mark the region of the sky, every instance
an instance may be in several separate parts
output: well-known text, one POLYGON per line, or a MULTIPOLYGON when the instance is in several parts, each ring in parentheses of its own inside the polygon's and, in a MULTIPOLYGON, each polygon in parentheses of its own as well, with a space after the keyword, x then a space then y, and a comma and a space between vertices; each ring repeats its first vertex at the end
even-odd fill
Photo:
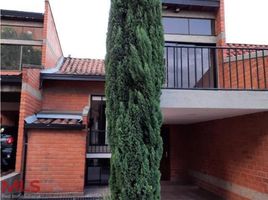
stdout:
MULTIPOLYGON (((50 0, 51 6, 64 55, 65 56, 71 55, 72 57, 87 58, 104 58, 105 56, 107 27, 109 14, 110 0, 50 0)), ((268 45, 268 11, 267 13, 268 4, 268 0, 225 0, 225 14, 226 42, 231 43, 264 44, 268 45)), ((20 10, 25 11, 40 12, 44 12, 44 0, 1 0, 0 7, 2 9, 20 10)))

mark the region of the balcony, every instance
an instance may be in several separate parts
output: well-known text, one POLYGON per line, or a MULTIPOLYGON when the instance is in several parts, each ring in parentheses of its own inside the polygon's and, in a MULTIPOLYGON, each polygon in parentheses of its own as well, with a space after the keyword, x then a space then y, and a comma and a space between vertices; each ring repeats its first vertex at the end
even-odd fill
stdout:
POLYGON ((91 130, 89 134, 88 151, 87 151, 91 156, 92 157, 103 158, 110 157, 110 153, 111 153, 110 147, 108 144, 107 140, 107 136, 106 131, 96 130, 91 130), (105 155, 106 153, 106 157, 105 155))
POLYGON ((164 124, 188 124, 249 114, 268 111, 268 49, 252 48, 236 48, 222 47, 200 46, 179 46, 173 43, 171 43, 165 46, 165 55, 166 75, 161 97, 161 108, 164 120, 164 124))
POLYGON ((165 47, 165 57, 166 75, 164 88, 169 89, 214 89, 221 90, 219 89, 232 90, 267 90, 268 86, 268 49, 252 48, 236 48, 222 47, 200 46, 177 46, 171 43, 165 47))

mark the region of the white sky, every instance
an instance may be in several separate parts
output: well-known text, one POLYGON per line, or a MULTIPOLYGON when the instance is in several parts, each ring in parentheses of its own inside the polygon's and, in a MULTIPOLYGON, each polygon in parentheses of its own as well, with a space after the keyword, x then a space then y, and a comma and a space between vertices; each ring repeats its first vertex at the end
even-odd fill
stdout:
MULTIPOLYGON (((72 57, 91 58, 104 58, 105 54, 105 50, 106 36, 109 12, 110 4, 110 0, 50 0, 50 2, 65 57, 71 54, 72 57)), ((264 44, 268 44, 268 11, 267 13, 268 4, 268 0, 225 0, 225 17, 227 42, 232 43, 264 44)), ((38 12, 44 12, 44 0, 1 0, 0 7, 2 9, 7 9, 38 12)))

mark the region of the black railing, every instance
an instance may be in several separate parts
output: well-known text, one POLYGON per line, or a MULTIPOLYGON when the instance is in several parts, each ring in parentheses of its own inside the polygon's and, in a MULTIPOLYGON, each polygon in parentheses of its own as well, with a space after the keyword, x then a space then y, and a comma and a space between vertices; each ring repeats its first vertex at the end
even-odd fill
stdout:
POLYGON ((247 89, 266 90, 268 87, 268 49, 252 48, 236 48, 222 47, 200 46, 179 46, 169 45, 165 47, 165 55, 166 76, 164 88, 179 89, 247 89))
POLYGON ((98 130, 91 130, 89 136, 89 142, 88 149, 88 153, 109 153, 111 152, 110 147, 107 142, 106 133, 106 131, 98 130))

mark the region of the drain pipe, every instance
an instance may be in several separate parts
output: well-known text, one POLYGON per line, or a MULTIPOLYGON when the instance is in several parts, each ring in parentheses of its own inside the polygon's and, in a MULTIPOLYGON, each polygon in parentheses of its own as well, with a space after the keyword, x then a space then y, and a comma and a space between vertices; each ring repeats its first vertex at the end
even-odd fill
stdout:
POLYGON ((24 141, 23 150, 24 148, 23 155, 22 171, 22 186, 23 184, 22 191, 22 195, 24 195, 26 182, 26 170, 27 156, 28 140, 28 129, 24 127, 24 141))

